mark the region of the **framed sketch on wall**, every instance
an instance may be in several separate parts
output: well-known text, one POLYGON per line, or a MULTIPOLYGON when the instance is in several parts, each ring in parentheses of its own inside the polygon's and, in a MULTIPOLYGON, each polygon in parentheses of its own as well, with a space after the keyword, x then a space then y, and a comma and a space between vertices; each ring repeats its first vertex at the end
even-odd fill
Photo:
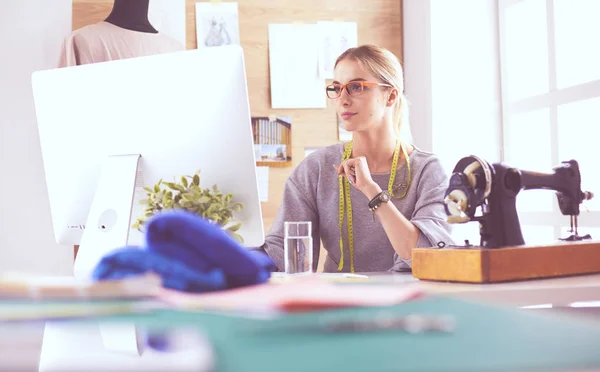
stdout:
POLYGON ((291 166, 291 126, 292 122, 291 117, 283 116, 275 116, 265 117, 257 116, 251 119, 256 161, 258 166, 267 166, 284 167, 291 166))
POLYGON ((238 15, 238 4, 227 2, 197 2, 195 6, 196 14, 196 26, 197 44, 198 48, 211 47, 236 44, 240 46, 240 39, 238 15))

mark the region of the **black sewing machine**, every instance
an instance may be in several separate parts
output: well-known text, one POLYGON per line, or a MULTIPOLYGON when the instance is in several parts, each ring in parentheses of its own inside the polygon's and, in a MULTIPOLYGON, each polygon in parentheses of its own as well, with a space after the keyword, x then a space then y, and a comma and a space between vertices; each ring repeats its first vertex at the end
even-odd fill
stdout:
POLYGON ((572 241, 590 239, 590 235, 578 236, 577 219, 582 201, 592 199, 593 193, 581 191, 581 176, 578 163, 574 160, 564 161, 552 169, 553 173, 541 173, 517 169, 501 163, 491 164, 475 156, 468 156, 460 160, 454 168, 445 197, 445 207, 449 223, 464 223, 477 220, 480 224, 481 248, 497 248, 524 245, 524 241, 516 209, 516 196, 521 190, 546 189, 555 190, 561 214, 570 216, 571 231, 572 235, 561 240, 572 241), (481 207, 481 214, 476 216, 477 207, 481 207))

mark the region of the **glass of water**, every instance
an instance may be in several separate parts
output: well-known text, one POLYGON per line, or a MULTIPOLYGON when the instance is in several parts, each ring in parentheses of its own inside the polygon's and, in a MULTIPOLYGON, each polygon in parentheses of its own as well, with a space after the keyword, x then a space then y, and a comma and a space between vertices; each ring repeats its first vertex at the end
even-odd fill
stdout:
POLYGON ((293 274, 312 273, 313 260, 312 224, 309 220, 305 222, 284 222, 284 250, 285 272, 288 274, 293 274))

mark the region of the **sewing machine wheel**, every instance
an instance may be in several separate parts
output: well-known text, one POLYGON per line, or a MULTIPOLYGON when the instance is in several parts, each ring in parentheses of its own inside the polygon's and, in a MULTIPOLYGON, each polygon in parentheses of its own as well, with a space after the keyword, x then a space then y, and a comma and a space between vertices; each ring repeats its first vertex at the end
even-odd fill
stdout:
POLYGON ((491 192, 492 182, 492 168, 487 161, 471 155, 460 160, 455 167, 450 181, 450 185, 445 198, 446 211, 449 216, 448 221, 452 223, 462 223, 467 222, 472 219, 475 215, 476 208, 484 202, 491 192))
POLYGON ((471 155, 460 160, 455 167, 454 172, 456 172, 464 166, 462 173, 466 175, 472 188, 477 192, 483 190, 482 200, 488 197, 491 191, 492 183, 492 168, 488 162, 475 156, 471 155))

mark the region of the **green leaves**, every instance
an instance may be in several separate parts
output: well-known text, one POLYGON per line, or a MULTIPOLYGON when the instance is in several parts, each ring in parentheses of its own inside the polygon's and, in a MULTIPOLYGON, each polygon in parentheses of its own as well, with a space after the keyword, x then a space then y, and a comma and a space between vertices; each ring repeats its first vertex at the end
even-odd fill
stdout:
POLYGON ((199 169, 193 176, 182 176, 179 183, 159 181, 154 187, 143 187, 147 198, 139 202, 146 206, 142 217, 138 217, 132 228, 141 229, 147 219, 164 210, 175 209, 183 209, 199 215, 221 226, 236 240, 243 242, 243 237, 236 232, 242 227, 240 222, 232 221, 234 212, 243 210, 243 204, 234 202, 232 194, 224 194, 215 183, 210 189, 202 189, 200 185, 199 169))

